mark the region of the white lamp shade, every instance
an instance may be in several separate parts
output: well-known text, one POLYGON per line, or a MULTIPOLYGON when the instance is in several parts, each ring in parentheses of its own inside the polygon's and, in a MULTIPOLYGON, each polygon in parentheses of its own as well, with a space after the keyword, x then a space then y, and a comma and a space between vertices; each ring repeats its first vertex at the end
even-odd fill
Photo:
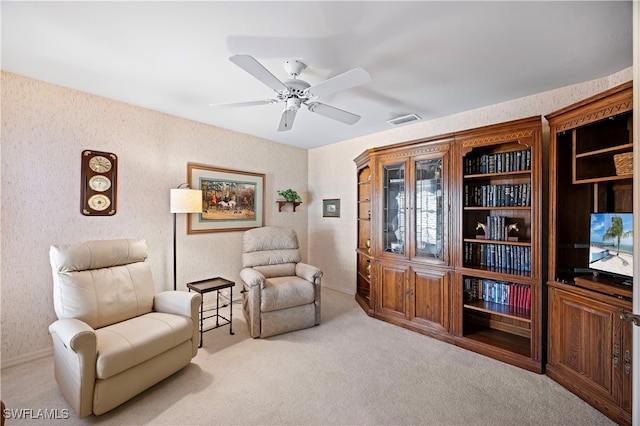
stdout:
POLYGON ((201 213, 203 200, 202 197, 202 191, 194 189, 185 188, 183 189, 170 189, 170 213, 201 213))

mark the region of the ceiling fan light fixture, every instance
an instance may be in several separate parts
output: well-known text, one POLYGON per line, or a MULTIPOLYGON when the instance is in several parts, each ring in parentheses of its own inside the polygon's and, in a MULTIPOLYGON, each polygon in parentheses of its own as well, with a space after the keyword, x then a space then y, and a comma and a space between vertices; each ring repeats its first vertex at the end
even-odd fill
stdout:
POLYGON ((291 97, 286 100, 286 106, 285 110, 290 111, 296 111, 300 108, 301 102, 300 98, 295 97, 291 97))
POLYGON ((387 121, 387 123, 391 124, 392 125, 396 125, 405 124, 405 123, 419 120, 423 119, 417 114, 413 113, 414 114, 410 114, 394 118, 387 121))

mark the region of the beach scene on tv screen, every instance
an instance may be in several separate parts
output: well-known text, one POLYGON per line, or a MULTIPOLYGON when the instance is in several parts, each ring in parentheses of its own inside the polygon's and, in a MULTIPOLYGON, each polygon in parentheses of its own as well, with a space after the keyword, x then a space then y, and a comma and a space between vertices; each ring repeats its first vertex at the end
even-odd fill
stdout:
POLYGON ((633 221, 632 214, 610 213, 606 214, 600 213, 591 215, 589 268, 629 277, 633 277, 633 221))

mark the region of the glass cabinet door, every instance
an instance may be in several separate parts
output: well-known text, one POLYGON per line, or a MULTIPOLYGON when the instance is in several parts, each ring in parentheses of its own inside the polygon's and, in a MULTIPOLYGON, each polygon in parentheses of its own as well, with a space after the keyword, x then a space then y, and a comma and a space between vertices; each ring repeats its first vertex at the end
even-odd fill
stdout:
POLYGON ((443 260, 443 190, 442 183, 443 168, 442 157, 415 161, 415 257, 423 257, 443 260))
POLYGON ((383 219, 382 223, 383 229, 383 251, 390 252, 401 254, 405 253, 406 222, 405 177, 405 163, 399 163, 400 164, 383 165, 383 219))

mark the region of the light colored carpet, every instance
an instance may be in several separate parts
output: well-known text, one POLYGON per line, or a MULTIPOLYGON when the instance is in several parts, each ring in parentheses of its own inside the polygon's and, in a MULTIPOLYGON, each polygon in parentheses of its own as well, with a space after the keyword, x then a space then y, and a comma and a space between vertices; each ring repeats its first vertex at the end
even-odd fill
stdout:
MULTIPOLYGON (((600 413, 544 375, 535 374, 395 326, 368 317, 357 305, 351 296, 323 288, 322 325, 313 328, 266 339, 250 339, 239 304, 234 304, 234 335, 225 327, 205 333, 203 346, 191 365, 108 413, 79 420, 72 411, 68 420, 12 420, 6 424, 25 424, 199 425, 219 424, 274 425, 286 424, 359 425, 608 425, 614 424, 600 413)), ((53 378, 52 358, 49 357, 2 370, 2 398, 9 409, 69 409, 53 378)))

